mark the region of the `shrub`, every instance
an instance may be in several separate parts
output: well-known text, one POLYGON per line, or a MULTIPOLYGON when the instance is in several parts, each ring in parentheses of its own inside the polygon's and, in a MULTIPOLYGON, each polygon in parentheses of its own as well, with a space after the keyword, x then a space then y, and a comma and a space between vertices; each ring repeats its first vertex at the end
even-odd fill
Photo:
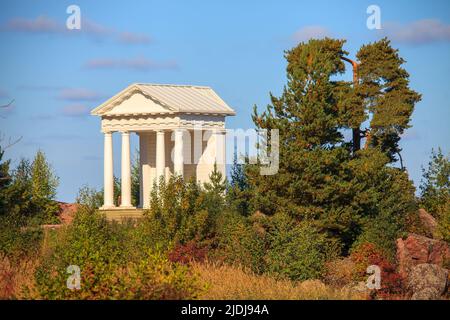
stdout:
POLYGON ((350 256, 351 260, 355 263, 355 280, 360 280, 368 278, 366 272, 368 266, 373 265, 377 265, 381 270, 381 289, 372 292, 372 297, 378 297, 384 299, 394 299, 403 298, 406 292, 404 289, 404 285, 402 276, 396 272, 396 267, 386 257, 382 250, 381 250, 371 243, 362 243, 362 244, 354 248, 350 256))
POLYGON ((266 257, 267 271, 274 274, 294 280, 299 280, 316 279, 322 276, 325 262, 330 260, 338 251, 331 241, 327 239, 325 235, 319 233, 314 225, 308 222, 302 222, 298 223, 290 219, 287 215, 281 214, 276 214, 271 221, 267 239, 269 246, 266 257))
POLYGON ((186 299, 195 297, 199 288, 196 283, 195 277, 183 266, 169 262, 164 253, 148 241, 146 247, 142 243, 142 234, 144 229, 137 228, 137 235, 129 222, 122 225, 108 223, 99 213, 84 209, 77 213, 72 224, 57 234, 53 244, 43 257, 42 262, 36 270, 37 289, 41 298, 52 299, 186 299), (81 273, 81 290, 69 290, 66 285, 68 276, 67 269, 71 265, 79 266, 81 273))
POLYGON ((34 297, 35 283, 33 274, 36 267, 38 258, 35 256, 24 256, 12 258, 2 254, 0 254, 0 300, 7 299, 19 299, 29 297, 34 297))
POLYGON ((149 210, 146 214, 148 222, 153 225, 158 231, 159 235, 161 241, 179 243, 183 244, 193 240, 199 241, 206 240, 214 236, 217 226, 217 218, 222 213, 223 205, 223 196, 220 192, 221 188, 217 185, 218 183, 206 185, 204 190, 193 179, 188 182, 183 181, 181 177, 173 175, 167 183, 161 178, 159 185, 154 185, 151 197, 151 205, 149 210))
POLYGON ((350 258, 346 257, 347 258, 341 258, 330 261, 325 264, 325 268, 324 281, 328 284, 335 286, 342 287, 351 284, 354 280, 355 274, 354 276, 355 270, 355 264, 350 258))
POLYGON ((103 203, 103 192, 101 191, 97 191, 97 190, 86 185, 82 186, 84 187, 81 187, 76 198, 76 203, 86 206, 89 208, 95 209, 101 207, 103 203))
POLYGON ((221 216, 218 225, 220 226, 217 235, 217 250, 215 254, 216 259, 232 264, 238 264, 248 268, 254 272, 259 274, 265 271, 265 264, 264 257, 266 253, 264 236, 254 227, 249 219, 233 212, 227 212, 221 216))
POLYGON ((42 237, 43 239, 43 230, 38 226, 27 224, 25 218, 13 215, 8 215, 4 216, 0 216, 0 253, 5 255, 10 258, 19 259, 25 256, 37 254, 40 248, 42 237))
POLYGON ((171 262, 177 262, 183 264, 187 264, 194 261, 201 262, 205 260, 207 256, 208 250, 207 246, 203 246, 196 242, 192 240, 184 244, 178 244, 169 252, 168 257, 171 262))

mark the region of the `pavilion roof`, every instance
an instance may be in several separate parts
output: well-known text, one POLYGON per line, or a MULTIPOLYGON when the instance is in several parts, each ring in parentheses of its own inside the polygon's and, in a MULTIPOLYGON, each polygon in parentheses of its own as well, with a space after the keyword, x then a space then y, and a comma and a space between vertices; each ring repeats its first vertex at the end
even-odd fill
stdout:
POLYGON ((184 85, 162 84, 157 84, 137 83, 131 85, 103 103, 91 111, 91 115, 97 115, 101 116, 106 114, 125 99, 135 93, 140 93, 153 102, 160 105, 166 109, 168 113, 185 113, 208 114, 235 115, 235 111, 222 100, 210 87, 202 86, 184 85))

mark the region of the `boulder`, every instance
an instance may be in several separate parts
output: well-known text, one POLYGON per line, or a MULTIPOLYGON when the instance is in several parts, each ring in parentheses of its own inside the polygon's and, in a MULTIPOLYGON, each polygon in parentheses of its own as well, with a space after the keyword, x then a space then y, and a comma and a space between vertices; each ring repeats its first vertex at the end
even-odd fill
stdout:
POLYGON ((424 209, 419 209, 418 212, 419 219, 421 223, 427 234, 427 235, 434 236, 436 232, 437 227, 437 223, 434 217, 430 214, 424 209))
POLYGON ((408 276, 407 282, 407 286, 412 294, 411 300, 433 300, 440 299, 446 290, 447 284, 448 271, 434 264, 423 263, 412 267, 408 276))
POLYGON ((426 263, 442 266, 450 259, 450 250, 446 242, 429 238, 415 234, 409 234, 406 239, 397 239, 397 256, 399 268, 399 272, 403 277, 407 277, 408 274, 413 266, 426 263))

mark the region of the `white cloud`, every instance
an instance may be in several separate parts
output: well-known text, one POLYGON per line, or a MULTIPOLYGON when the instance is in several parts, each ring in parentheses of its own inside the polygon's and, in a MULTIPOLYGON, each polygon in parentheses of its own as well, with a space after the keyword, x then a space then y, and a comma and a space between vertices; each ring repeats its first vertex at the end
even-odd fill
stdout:
POLYGON ((61 100, 76 101, 94 101, 98 100, 102 98, 102 95, 94 91, 89 89, 79 88, 65 88, 60 91, 58 98, 63 99, 61 100))
POLYGON ((30 18, 16 17, 12 18, 2 25, 0 27, 0 31, 7 32, 16 32, 34 34, 49 34, 70 36, 77 35, 85 35, 96 40, 109 38, 123 44, 147 44, 151 42, 151 38, 144 34, 127 31, 115 30, 114 28, 108 27, 87 18, 81 18, 81 30, 68 30, 65 25, 65 22, 55 20, 46 16, 42 15, 35 18, 30 18))
POLYGON ((74 104, 72 105, 68 105, 63 108, 62 113, 64 116, 73 117, 84 117, 89 115, 89 109, 87 106, 80 104, 74 104))
POLYGON ((326 28, 321 26, 315 25, 311 25, 313 26, 307 26, 303 27, 295 32, 292 37, 296 42, 302 42, 307 41, 310 39, 319 39, 331 36, 331 32, 326 28))
POLYGON ((437 19, 423 19, 406 24, 392 23, 384 23, 382 26, 381 34, 396 42, 415 45, 425 44, 437 42, 450 42, 450 26, 437 19))
POLYGON ((85 63, 85 67, 89 69, 129 69, 143 71, 170 69, 178 69, 178 63, 175 61, 156 61, 143 57, 134 57, 136 58, 124 59, 101 58, 89 60, 85 63))

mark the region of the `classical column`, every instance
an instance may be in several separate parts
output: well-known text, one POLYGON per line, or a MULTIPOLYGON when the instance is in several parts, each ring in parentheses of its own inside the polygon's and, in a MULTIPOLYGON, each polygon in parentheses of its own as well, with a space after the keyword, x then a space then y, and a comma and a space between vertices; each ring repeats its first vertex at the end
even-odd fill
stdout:
POLYGON ((130 154, 130 136, 129 132, 125 131, 122 134, 121 171, 121 202, 120 207, 124 207, 128 208, 132 207, 131 202, 131 166, 130 161, 131 163, 130 154))
POLYGON ((215 162, 217 166, 217 170, 222 173, 222 174, 225 179, 226 169, 226 132, 223 130, 214 130, 213 133, 215 137, 215 144, 216 148, 215 153, 215 162))
POLYGON ((181 129, 178 129, 174 130, 175 139, 174 144, 174 171, 175 175, 180 175, 183 177, 184 160, 183 155, 183 130, 181 129))
POLYGON ((114 207, 114 189, 113 166, 113 151, 112 132, 105 132, 104 135, 104 203, 102 209, 108 209, 114 207))
POLYGON ((152 147, 150 144, 152 138, 151 133, 144 132, 139 134, 139 138, 140 146, 139 148, 140 152, 140 193, 140 207, 145 209, 149 208, 150 204, 150 194, 152 185, 150 160, 150 155, 154 156, 154 154, 150 153, 152 147))
POLYGON ((158 130, 156 133, 156 176, 158 183, 161 176, 165 176, 165 134, 163 130, 158 130))

